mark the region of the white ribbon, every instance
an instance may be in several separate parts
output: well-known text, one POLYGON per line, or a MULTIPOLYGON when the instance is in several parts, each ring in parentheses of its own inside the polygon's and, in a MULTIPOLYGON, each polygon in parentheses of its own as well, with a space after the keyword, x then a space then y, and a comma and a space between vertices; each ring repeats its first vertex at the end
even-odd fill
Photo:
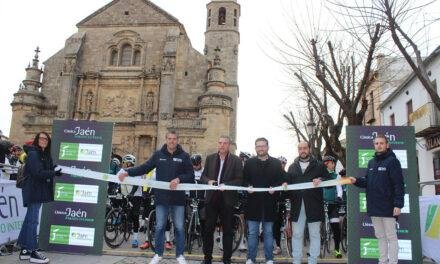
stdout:
MULTIPOLYGON (((224 185, 217 186, 204 184, 196 184, 182 183, 178 184, 176 190, 186 191, 193 190, 224 190, 247 191, 259 192, 276 191, 282 191, 299 190, 315 188, 328 187, 339 185, 350 184, 350 179, 345 178, 323 181, 318 186, 314 186, 313 182, 293 184, 288 185, 285 187, 281 186, 270 188, 259 188, 224 185)), ((142 179, 131 177, 127 177, 121 182, 117 175, 108 174, 94 171, 62 166, 58 166, 56 169, 61 168, 63 173, 81 177, 117 183, 120 184, 125 184, 141 186, 148 186, 149 188, 153 188, 165 190, 171 190, 169 182, 160 181, 148 179, 142 179)))

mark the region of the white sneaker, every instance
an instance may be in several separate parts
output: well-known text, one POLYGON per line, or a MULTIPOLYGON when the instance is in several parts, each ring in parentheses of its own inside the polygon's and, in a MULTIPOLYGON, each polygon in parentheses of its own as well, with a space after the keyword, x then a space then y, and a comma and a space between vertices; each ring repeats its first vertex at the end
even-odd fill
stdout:
POLYGON ((162 257, 156 254, 154 256, 149 263, 150 264, 157 264, 161 261, 159 260, 162 260, 162 257))
POLYGON ((254 263, 251 259, 247 259, 246 264, 254 264, 254 263))
POLYGON ((274 263, 273 260, 270 260, 265 263, 267 264, 273 264, 274 263))
POLYGON ((187 264, 185 257, 182 255, 181 255, 175 259, 177 260, 178 264, 187 264))

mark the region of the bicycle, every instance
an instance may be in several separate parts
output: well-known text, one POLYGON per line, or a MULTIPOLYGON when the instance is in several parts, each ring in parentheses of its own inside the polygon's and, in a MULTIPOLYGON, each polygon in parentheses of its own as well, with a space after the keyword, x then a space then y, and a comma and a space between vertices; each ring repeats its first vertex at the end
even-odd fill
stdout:
MULTIPOLYGON (((147 232, 149 243, 150 241, 151 248, 154 252, 155 248, 155 236, 156 216, 156 210, 154 209, 152 210, 151 210, 149 214, 146 222, 147 228, 147 232)), ((174 241, 174 228, 173 223, 170 216, 168 216, 168 220, 166 230, 170 230, 170 241, 174 241)), ((152 197, 152 205, 154 204, 154 200, 152 197)))
POLYGON ((128 241, 129 237, 130 237, 133 224, 130 219, 129 215, 131 210, 133 206, 127 197, 120 194, 115 195, 109 195, 110 203, 113 209, 108 212, 105 219, 104 234, 104 239, 107 245, 111 248, 116 248, 120 246, 124 241, 128 241), (117 204, 120 206, 115 206, 117 204))
POLYGON ((291 204, 289 199, 285 199, 285 207, 283 219, 283 233, 285 242, 285 246, 288 253, 290 257, 293 257, 292 248, 292 227, 290 214, 291 210, 291 204))
POLYGON ((202 246, 202 229, 199 212, 198 211, 199 207, 200 199, 196 198, 194 198, 190 200, 190 206, 191 210, 189 220, 189 222, 187 222, 186 235, 186 245, 188 254, 191 254, 194 246, 194 243, 197 242, 196 244, 200 249, 202 246))
MULTIPOLYGON (((233 231, 233 239, 232 246, 233 244, 232 253, 233 253, 237 250, 243 237, 244 233, 244 227, 245 229, 244 223, 241 217, 240 216, 240 207, 241 206, 237 205, 233 208, 234 212, 233 217, 232 221, 233 221, 232 227, 233 231)), ((220 233, 221 229, 221 227, 219 219, 217 221, 218 232, 220 233)), ((219 246, 222 251, 223 250, 220 246, 220 243, 219 246)), ((218 242, 222 242, 220 241, 218 240, 218 242)))

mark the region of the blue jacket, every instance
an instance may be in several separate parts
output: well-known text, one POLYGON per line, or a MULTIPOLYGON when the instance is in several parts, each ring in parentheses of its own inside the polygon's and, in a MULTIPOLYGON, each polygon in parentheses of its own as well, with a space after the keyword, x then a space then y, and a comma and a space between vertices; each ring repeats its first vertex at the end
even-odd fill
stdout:
POLYGON ((24 185, 22 189, 23 203, 26 208, 29 203, 44 203, 53 201, 54 197, 54 192, 53 179, 55 175, 53 168, 53 164, 52 157, 46 153, 35 147, 29 148, 29 149, 25 164, 24 173, 26 179, 24 185))
MULTIPOLYGON (((156 168, 156 180, 168 182, 178 177, 181 183, 194 183, 194 174, 192 165, 189 154, 184 151, 180 145, 177 145, 176 151, 172 154, 168 152, 166 145, 164 145, 161 149, 155 152, 152 157, 143 164, 126 170, 130 176, 137 176, 146 174, 155 168, 156 168)), ((154 192, 156 204, 165 205, 185 205, 186 198, 184 191, 165 190, 155 189, 154 192)))
POLYGON ((382 155, 375 154, 374 158, 369 161, 367 171, 364 177, 360 177, 356 178, 355 186, 366 188, 367 212, 369 216, 384 217, 392 217, 393 213, 394 207, 401 208, 404 206, 404 183, 401 165, 399 161, 396 157, 393 151, 390 149, 382 155))

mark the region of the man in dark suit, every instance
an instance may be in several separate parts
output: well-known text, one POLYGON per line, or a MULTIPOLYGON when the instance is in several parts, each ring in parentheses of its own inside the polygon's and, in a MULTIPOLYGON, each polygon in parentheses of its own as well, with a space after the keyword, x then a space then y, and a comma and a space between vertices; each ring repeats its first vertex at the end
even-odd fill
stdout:
MULTIPOLYGON (((227 264, 231 263, 233 232, 232 228, 233 212, 233 207, 238 201, 238 195, 237 191, 227 191, 220 190, 216 191, 208 191, 206 195, 206 216, 207 216, 203 238, 204 264, 212 264, 213 237, 218 216, 219 217, 223 228, 223 263, 227 264)), ((243 181, 242 176, 242 164, 240 158, 229 152, 231 142, 229 136, 221 136, 218 141, 218 152, 207 156, 205 163, 205 167, 201 179, 204 184, 223 186, 221 185, 230 185, 241 186, 243 181)))

